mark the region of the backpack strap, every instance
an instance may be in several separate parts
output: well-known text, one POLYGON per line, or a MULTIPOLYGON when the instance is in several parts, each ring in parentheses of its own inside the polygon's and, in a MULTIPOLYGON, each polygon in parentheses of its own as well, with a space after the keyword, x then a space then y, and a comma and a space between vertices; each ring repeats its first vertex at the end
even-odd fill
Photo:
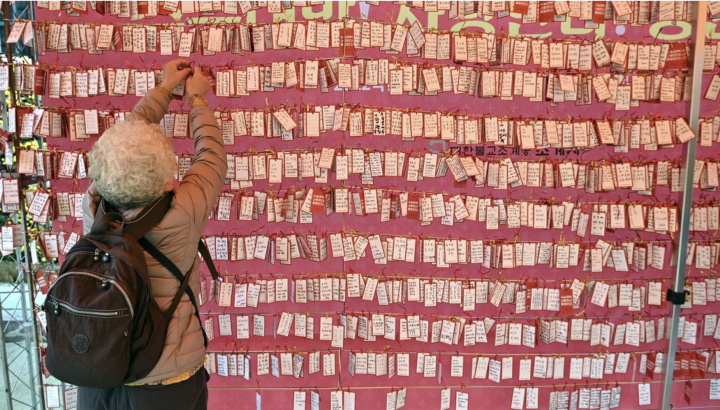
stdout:
MULTIPOLYGON (((113 223, 119 223, 121 227, 124 219, 121 213, 117 212, 106 212, 102 204, 103 200, 98 205, 94 218, 90 233, 93 234, 99 234, 111 231, 113 223)), ((122 230, 119 228, 112 232, 113 235, 121 236, 122 230)))
POLYGON ((123 217, 120 213, 116 212, 111 212, 107 213, 104 213, 100 215, 96 215, 91 228, 90 234, 101 234, 112 230, 112 231, 111 234, 115 236, 122 236, 122 229, 123 217), (120 224, 118 228, 113 230, 113 223, 120 224))
MULTIPOLYGON (((200 323, 200 327, 203 334, 206 349, 208 345, 208 338, 202 325, 202 321, 199 315, 199 310, 194 293, 189 285, 189 281, 190 273, 183 275, 176 265, 144 237, 138 240, 141 246, 162 265, 176 277, 181 284, 176 294, 170 309, 164 313, 168 322, 172 316, 184 293, 188 295, 195 310, 195 315, 200 323)), ((215 267, 211 260, 207 265, 215 267)))
POLYGON ((210 253, 204 241, 201 239, 198 244, 198 249, 210 272, 214 280, 219 280, 219 274, 215 266, 210 253))
POLYGON ((192 290, 188 287, 190 274, 183 275, 174 263, 161 252, 145 238, 141 238, 137 241, 142 247, 146 251, 162 265, 172 273, 180 283, 180 286, 170 307, 164 314, 169 322, 184 293, 188 293, 194 304, 194 296, 192 290))
MULTIPOLYGON (((173 192, 171 191, 146 207, 131 221, 124 221, 122 225, 122 234, 128 234, 137 239, 144 237, 149 232, 159 223, 170 209, 173 197, 173 192)), ((103 199, 97 208, 104 210, 109 209, 110 205, 103 199)))

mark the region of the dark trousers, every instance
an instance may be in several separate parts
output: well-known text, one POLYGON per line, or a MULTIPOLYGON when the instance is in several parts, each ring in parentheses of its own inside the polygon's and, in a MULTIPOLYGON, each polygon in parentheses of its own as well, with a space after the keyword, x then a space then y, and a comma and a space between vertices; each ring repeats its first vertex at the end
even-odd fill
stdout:
POLYGON ((119 386, 107 389, 98 389, 78 387, 78 410, 155 410, 162 409, 185 410, 207 410, 208 394, 205 369, 201 368, 198 372, 189 379, 185 381, 169 385, 119 386))

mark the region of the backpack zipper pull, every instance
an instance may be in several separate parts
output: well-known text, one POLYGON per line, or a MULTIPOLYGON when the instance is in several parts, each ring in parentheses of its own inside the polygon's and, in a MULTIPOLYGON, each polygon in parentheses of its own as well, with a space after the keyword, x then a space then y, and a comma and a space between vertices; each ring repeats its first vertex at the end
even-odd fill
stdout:
POLYGON ((54 307, 53 312, 57 317, 60 313, 59 304, 57 300, 53 300, 54 307))

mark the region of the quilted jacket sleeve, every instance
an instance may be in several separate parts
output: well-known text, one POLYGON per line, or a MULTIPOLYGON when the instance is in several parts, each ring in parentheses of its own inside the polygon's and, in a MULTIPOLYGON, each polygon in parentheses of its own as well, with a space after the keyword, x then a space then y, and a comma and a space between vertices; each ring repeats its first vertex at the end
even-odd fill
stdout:
POLYGON ((190 124, 191 136, 194 140, 194 148, 195 154, 193 162, 179 186, 175 189, 176 205, 185 210, 189 216, 192 224, 199 235, 215 205, 224 183, 228 165, 221 131, 212 112, 208 107, 196 106, 190 111, 190 124))
POLYGON ((137 103, 132 112, 131 120, 141 120, 151 124, 159 124, 163 118, 167 111, 171 100, 165 92, 157 88, 153 88, 137 103))

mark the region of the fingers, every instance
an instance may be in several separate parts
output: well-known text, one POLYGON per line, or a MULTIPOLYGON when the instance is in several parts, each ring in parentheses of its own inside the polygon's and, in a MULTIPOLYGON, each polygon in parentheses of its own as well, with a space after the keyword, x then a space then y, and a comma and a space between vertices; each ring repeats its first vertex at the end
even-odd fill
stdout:
POLYGON ((190 67, 190 63, 188 60, 182 59, 176 59, 171 61, 167 64, 178 69, 183 69, 189 67, 190 67))

